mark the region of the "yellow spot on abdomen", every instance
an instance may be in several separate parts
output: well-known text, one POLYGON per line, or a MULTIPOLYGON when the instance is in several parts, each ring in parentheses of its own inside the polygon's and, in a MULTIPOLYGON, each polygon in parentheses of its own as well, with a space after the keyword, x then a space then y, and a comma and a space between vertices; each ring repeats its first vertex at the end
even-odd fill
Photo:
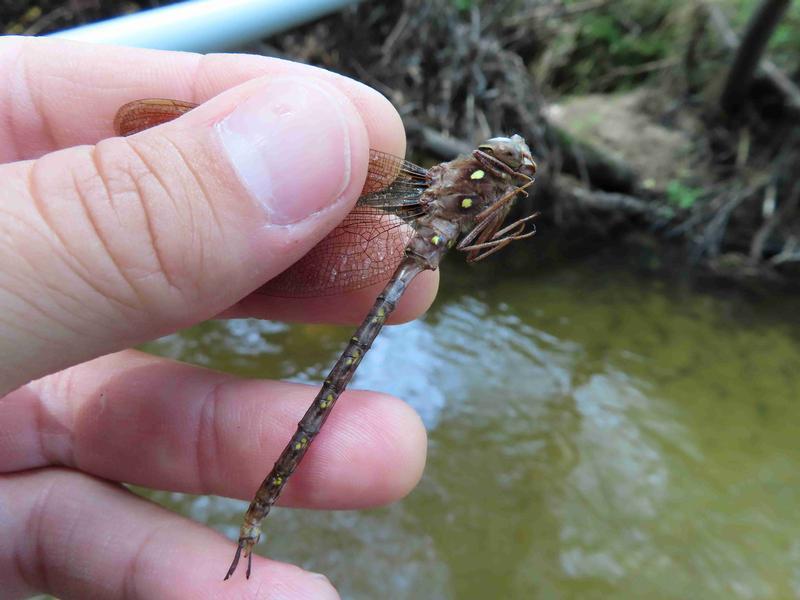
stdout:
POLYGON ((330 406, 334 399, 333 394, 330 394, 330 393, 321 399, 319 404, 322 409, 326 409, 330 406))
POLYGON ((475 171, 470 175, 470 179, 477 180, 481 179, 485 176, 485 172, 479 169, 475 171))
POLYGON ((471 198, 463 198, 461 202, 461 207, 465 209, 472 207, 473 203, 473 199, 471 198))

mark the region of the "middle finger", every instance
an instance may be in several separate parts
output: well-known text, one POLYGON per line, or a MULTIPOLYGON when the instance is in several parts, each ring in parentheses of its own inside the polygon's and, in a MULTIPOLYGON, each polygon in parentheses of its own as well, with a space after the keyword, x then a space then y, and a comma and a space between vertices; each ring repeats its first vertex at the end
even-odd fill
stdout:
MULTIPOLYGON (((130 350, 95 360, 29 384, 0 401, 0 426, 4 431, 0 471, 13 471, 52 465, 70 466, 97 476, 154 488, 198 494, 216 494, 244 498, 251 496, 290 437, 298 421, 316 393, 316 387, 283 382, 246 380, 130 350)), ((401 400, 370 392, 347 392, 294 477, 281 498, 284 504, 301 507, 351 509, 384 504, 407 494, 420 478, 425 458, 425 431, 417 414, 401 400)))

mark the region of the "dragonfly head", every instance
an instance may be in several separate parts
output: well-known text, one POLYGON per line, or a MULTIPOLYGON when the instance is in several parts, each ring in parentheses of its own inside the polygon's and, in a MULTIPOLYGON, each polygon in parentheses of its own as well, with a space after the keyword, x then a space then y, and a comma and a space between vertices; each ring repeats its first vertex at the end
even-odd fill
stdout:
POLYGON ((516 134, 510 137, 497 137, 489 139, 478 147, 479 150, 498 160, 514 171, 523 175, 528 178, 532 179, 536 172, 536 165, 533 159, 529 148, 524 139, 519 135, 516 134))
MULTIPOLYGON (((516 198, 521 195, 527 195, 526 188, 533 184, 536 167, 529 148, 524 139, 517 134, 510 137, 501 137, 491 138, 479 146, 475 158, 482 164, 503 176, 524 180, 521 184, 509 186, 507 178, 500 181, 493 194, 486 198, 488 205, 474 215, 471 223, 464 223, 467 227, 466 234, 459 243, 458 249, 468 253, 467 260, 473 262, 484 258, 500 250, 513 241, 529 238, 535 234, 535 227, 527 225, 539 214, 534 212, 507 225, 503 224, 516 198)), ((480 169, 478 179, 483 178, 484 172, 480 169)))

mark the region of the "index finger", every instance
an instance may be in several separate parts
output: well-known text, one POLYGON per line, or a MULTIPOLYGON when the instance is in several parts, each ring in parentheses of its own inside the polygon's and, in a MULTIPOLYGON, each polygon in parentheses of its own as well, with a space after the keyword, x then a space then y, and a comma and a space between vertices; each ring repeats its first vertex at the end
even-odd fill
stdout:
POLYGON ((113 119, 120 106, 131 100, 152 97, 172 98, 199 103, 248 80, 265 75, 317 77, 336 87, 347 96, 359 112, 366 126, 371 148, 402 156, 405 151, 405 135, 399 115, 389 101, 375 90, 348 78, 322 69, 269 57, 235 54, 201 54, 94 45, 54 39, 9 36, 0 39, 0 151, 0 162, 30 159, 61 148, 84 144, 92 144, 113 135, 113 119))

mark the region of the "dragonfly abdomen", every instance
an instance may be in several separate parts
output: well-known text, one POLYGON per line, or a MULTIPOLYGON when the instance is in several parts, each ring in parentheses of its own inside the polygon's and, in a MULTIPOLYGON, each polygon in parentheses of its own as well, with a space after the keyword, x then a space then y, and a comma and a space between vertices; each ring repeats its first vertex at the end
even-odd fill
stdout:
POLYGON ((299 464, 326 420, 337 400, 348 384, 362 358, 369 349, 408 285, 418 273, 430 267, 416 256, 407 256, 398 267, 395 274, 378 297, 369 313, 355 333, 329 373, 315 399, 300 421, 294 434, 258 490, 245 515, 239 536, 237 552, 225 579, 232 575, 242 555, 248 558, 247 578, 250 572, 251 551, 261 536, 261 523, 277 500, 288 480, 299 464))

